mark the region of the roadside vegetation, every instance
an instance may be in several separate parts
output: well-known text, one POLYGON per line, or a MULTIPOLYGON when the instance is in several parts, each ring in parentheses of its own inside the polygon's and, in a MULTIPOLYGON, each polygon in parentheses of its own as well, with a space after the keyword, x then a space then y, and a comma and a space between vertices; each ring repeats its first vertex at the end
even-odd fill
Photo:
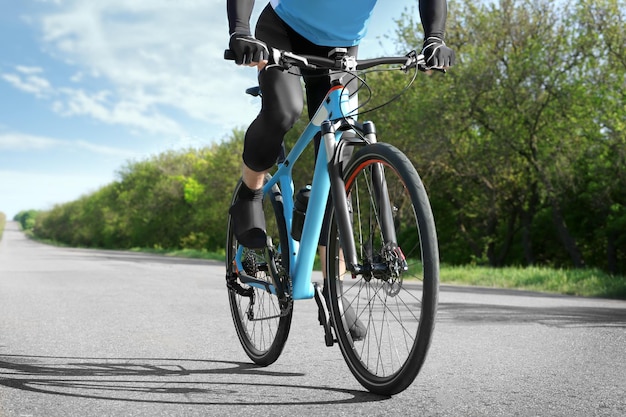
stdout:
MULTIPOLYGON (((365 115, 375 121, 380 138, 404 150, 415 163, 429 192, 439 235, 443 282, 549 291, 578 295, 626 298, 626 110, 624 106, 626 70, 626 4, 616 0, 574 0, 564 3, 545 0, 505 0, 482 2, 451 0, 447 42, 458 53, 458 64, 445 75, 417 76, 416 84, 398 99, 378 112, 365 115)), ((230 136, 207 148, 164 153, 143 161, 130 162, 119 170, 117 180, 94 193, 44 212, 22 216, 19 222, 37 238, 75 246, 115 249, 145 248, 170 253, 223 257, 227 209, 235 183, 239 178, 243 131, 236 128, 230 136)), ((382 71, 366 76, 374 94, 365 108, 371 108, 390 100, 406 86, 407 75, 382 71)), ((421 27, 409 10, 397 20, 398 53, 421 44, 421 27)), ((302 169, 294 180, 296 189, 309 182, 311 169, 302 169)), ((288 148, 305 122, 303 118, 286 139, 288 148)), ((365 89, 359 98, 365 103, 368 98, 365 89)), ((312 155, 307 155, 309 168, 313 166, 312 155)))
POLYGON ((35 225, 36 219, 40 211, 30 209, 32 210, 21 211, 18 214, 14 216, 13 220, 19 222, 21 229, 31 234, 33 229, 35 225))
POLYGON ((591 268, 569 269, 542 267, 512 267, 494 268, 469 265, 461 266, 441 265, 441 282, 448 284, 465 285, 498 288, 520 289, 543 292, 580 296, 609 298, 626 300, 626 277, 610 275, 600 270, 591 268))

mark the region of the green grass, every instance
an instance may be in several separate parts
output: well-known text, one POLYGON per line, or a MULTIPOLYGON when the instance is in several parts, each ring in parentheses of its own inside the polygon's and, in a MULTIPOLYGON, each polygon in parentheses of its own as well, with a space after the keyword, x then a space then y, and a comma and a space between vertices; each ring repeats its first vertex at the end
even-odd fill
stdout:
POLYGON ((500 288, 521 289, 544 292, 591 297, 598 297, 620 299, 626 299, 626 277, 611 275, 596 269, 559 269, 544 267, 513 267, 495 268, 472 266, 441 266, 440 278, 442 283, 500 288))
POLYGON ((223 250, 219 252, 211 252, 204 250, 185 249, 175 250, 171 250, 155 248, 132 248, 131 251, 137 252, 158 254, 166 256, 177 257, 200 259, 213 260, 219 261, 223 262, 225 258, 225 251, 223 250))

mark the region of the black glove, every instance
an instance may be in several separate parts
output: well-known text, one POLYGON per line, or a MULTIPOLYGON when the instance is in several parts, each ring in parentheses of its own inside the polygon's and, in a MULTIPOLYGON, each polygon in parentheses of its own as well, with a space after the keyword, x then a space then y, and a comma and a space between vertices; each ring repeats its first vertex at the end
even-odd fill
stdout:
POLYGON ((443 69, 454 65, 455 61, 455 53, 453 50, 446 46, 443 40, 437 37, 432 36, 427 38, 424 42, 423 48, 421 53, 424 55, 427 68, 443 69))
POLYGON ((265 43, 256 39, 250 35, 239 34, 235 32, 230 36, 229 47, 235 56, 235 61, 237 65, 245 64, 247 65, 251 63, 260 62, 268 59, 269 53, 268 49, 265 43))

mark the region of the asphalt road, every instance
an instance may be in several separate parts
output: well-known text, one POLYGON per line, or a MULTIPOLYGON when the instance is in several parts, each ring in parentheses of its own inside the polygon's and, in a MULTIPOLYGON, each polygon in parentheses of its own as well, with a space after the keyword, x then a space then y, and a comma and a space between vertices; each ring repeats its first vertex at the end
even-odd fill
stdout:
POLYGON ((221 263, 179 259, 123 252, 57 248, 27 240, 14 223, 9 223, 0 244, 0 417, 179 416, 242 415, 267 416, 338 415, 407 416, 626 416, 626 302, 539 294, 519 291, 443 286, 435 336, 425 365, 412 387, 388 399, 367 393, 352 377, 337 347, 325 347, 313 300, 296 302, 290 338, 281 358, 267 369, 253 366, 240 348, 230 317, 221 263))

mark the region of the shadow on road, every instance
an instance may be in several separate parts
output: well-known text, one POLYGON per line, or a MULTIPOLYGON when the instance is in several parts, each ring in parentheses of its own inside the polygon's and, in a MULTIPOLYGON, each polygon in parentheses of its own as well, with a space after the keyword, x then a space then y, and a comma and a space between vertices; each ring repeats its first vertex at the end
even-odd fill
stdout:
POLYGON ((100 358, 39 356, 19 355, 0 355, 0 386, 38 393, 82 398, 151 403, 199 405, 295 405, 345 404, 378 401, 388 398, 361 391, 329 387, 309 386, 293 381, 305 377, 303 373, 276 372, 248 363, 214 360, 173 359, 161 358, 100 358), (265 381, 272 377, 277 379, 276 383, 253 381, 254 374, 265 381))

